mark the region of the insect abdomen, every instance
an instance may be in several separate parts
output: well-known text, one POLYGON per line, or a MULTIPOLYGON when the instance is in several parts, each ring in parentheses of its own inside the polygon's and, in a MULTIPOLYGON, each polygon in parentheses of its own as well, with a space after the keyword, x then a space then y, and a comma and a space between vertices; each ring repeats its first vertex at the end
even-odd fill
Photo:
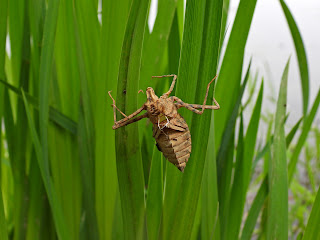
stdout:
POLYGON ((183 118, 179 114, 176 118, 172 119, 168 125, 161 130, 158 125, 155 124, 153 127, 153 135, 157 143, 157 146, 160 151, 162 151, 164 156, 181 171, 183 172, 187 162, 190 156, 191 150, 191 137, 190 132, 188 126, 183 118))

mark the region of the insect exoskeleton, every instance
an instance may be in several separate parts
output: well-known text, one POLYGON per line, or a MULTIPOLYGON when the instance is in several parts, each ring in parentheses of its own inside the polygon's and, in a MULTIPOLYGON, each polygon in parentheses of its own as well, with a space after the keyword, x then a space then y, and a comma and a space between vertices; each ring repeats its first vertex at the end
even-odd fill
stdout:
POLYGON ((107 92, 112 100, 113 100, 114 122, 113 130, 119 128, 140 120, 144 118, 149 118, 153 125, 153 136, 155 139, 158 150, 162 152, 165 157, 181 171, 183 172, 189 159, 191 151, 191 135, 187 123, 178 112, 179 108, 184 107, 198 114, 202 114, 205 109, 209 109, 216 110, 220 108, 218 103, 213 97, 214 105, 205 105, 207 98, 210 85, 216 77, 211 80, 208 85, 203 105, 185 103, 180 99, 175 96, 168 97, 173 90, 177 77, 174 73, 170 75, 154 76, 152 78, 173 77, 173 81, 168 92, 164 94, 159 98, 151 87, 148 87, 146 91, 147 97, 147 102, 135 112, 127 116, 116 107, 115 101, 111 95, 111 91, 107 92), (116 122, 116 110, 120 112, 125 118, 124 118, 116 122), (143 114, 138 116, 136 116, 144 110, 148 111, 143 114))

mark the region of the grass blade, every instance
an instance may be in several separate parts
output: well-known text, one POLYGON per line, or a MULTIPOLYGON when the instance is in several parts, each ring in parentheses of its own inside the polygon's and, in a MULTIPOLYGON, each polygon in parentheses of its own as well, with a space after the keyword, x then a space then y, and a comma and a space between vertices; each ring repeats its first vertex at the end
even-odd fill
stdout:
POLYGON ((1 11, 0 20, 0 79, 4 78, 5 76, 5 71, 4 71, 6 51, 6 45, 7 27, 7 22, 8 4, 8 0, 0 0, 0 7, 1 11))
MULTIPOLYGON (((234 142, 232 137, 234 133, 234 129, 240 106, 245 87, 249 76, 250 65, 249 65, 244 81, 240 90, 238 94, 237 101, 234 107, 231 117, 229 118, 224 131, 220 148, 219 149, 217 157, 218 180, 219 190, 219 196, 220 202, 224 202, 223 200, 227 195, 222 193, 224 192, 227 193, 230 186, 223 186, 225 185, 221 183, 223 182, 228 182, 228 177, 226 176, 230 176, 230 174, 226 174, 226 172, 230 172, 230 168, 229 170, 225 167, 227 167, 226 155, 227 157, 230 148, 228 147, 230 143, 230 142, 234 142), (224 175, 224 179, 222 178, 224 175)), ((232 151, 233 153, 233 148, 232 151)))
MULTIPOLYGON (((139 134, 137 124, 133 124, 116 130, 116 147, 117 167, 120 195, 122 208, 124 231, 126 239, 141 239, 143 232, 144 210, 144 182, 141 155, 139 148, 139 134)), ((129 114, 137 110, 137 95, 140 72, 143 39, 148 9, 149 0, 133 0, 130 12, 124 39, 121 56, 118 79, 117 102, 118 108, 129 114), (131 93, 126 96, 126 92, 131 93)), ((117 115, 119 120, 120 114, 117 115)))
POLYGON ((254 200, 251 207, 244 225, 241 236, 241 240, 248 240, 252 239, 252 234, 257 221, 258 217, 266 198, 267 198, 268 192, 268 179, 266 176, 263 181, 254 200))
POLYGON ((94 157, 93 152, 92 146, 92 140, 90 137, 92 129, 88 129, 88 125, 86 122, 87 120, 85 114, 86 114, 82 102, 80 102, 78 134, 77 135, 78 137, 79 151, 81 170, 81 174, 83 190, 83 205, 85 217, 84 228, 86 228, 87 239, 92 239, 96 240, 99 239, 98 226, 97 222, 96 213, 93 203, 95 202, 94 195, 94 169, 93 165, 94 157))
POLYGON ((54 44, 56 28, 58 14, 59 4, 59 0, 50 0, 49 2, 47 14, 45 21, 43 41, 43 49, 41 55, 40 66, 40 70, 39 105, 40 137, 43 150, 42 152, 44 161, 46 166, 48 166, 48 127, 49 105, 49 91, 51 75, 52 68, 53 62, 53 56, 54 44))
POLYGON ((150 173, 150 178, 148 184, 148 189, 146 207, 147 228, 148 234, 148 239, 152 240, 158 238, 161 216, 162 212, 163 196, 163 164, 161 159, 162 157, 161 151, 160 153, 154 145, 153 157, 152 158, 150 173))
MULTIPOLYGON (((58 110, 50 106, 49 109, 49 119, 53 122, 58 126, 75 135, 77 131, 77 126, 75 122, 71 119, 62 113, 58 110)), ((0 78, 0 83, 4 84, 7 88, 14 92, 20 97, 22 98, 22 96, 21 89, 19 89, 1 79, 0 78)), ((27 93, 25 93, 25 95, 29 103, 31 103, 36 110, 39 110, 39 102, 36 98, 31 95, 27 93)))
POLYGON ((36 130, 35 126, 31 117, 31 113, 29 108, 28 103, 23 91, 22 90, 23 99, 25 106, 29 127, 31 131, 31 136, 34 146, 41 174, 51 207, 55 225, 59 239, 66 240, 70 240, 66 226, 67 227, 64 223, 63 213, 60 205, 57 200, 56 193, 55 193, 51 178, 43 159, 44 156, 42 152, 43 151, 36 130))
POLYGON ((320 101, 320 88, 318 92, 318 93, 311 109, 309 113, 305 118, 303 123, 302 130, 295 148, 289 163, 288 170, 288 180, 289 184, 290 184, 294 174, 300 153, 303 146, 306 140, 311 128, 311 126, 316 114, 319 107, 320 101))
POLYGON ((319 187, 316 198, 313 204, 312 210, 307 224, 306 229, 303 235, 303 240, 319 239, 320 237, 320 232, 318 228, 318 224, 320 221, 320 189, 319 187))
POLYGON ((245 168, 248 168, 245 164, 245 160, 246 156, 244 155, 244 151, 245 145, 244 147, 243 120, 243 116, 241 111, 240 118, 240 123, 236 159, 233 183, 230 194, 230 200, 229 204, 228 215, 226 219, 226 223, 228 226, 228 228, 224 228, 225 232, 223 233, 224 239, 238 239, 241 224, 242 216, 244 205, 246 193, 245 186, 246 188, 246 183, 245 168))
MULTIPOLYGON (((185 25, 179 67, 177 87, 175 92, 177 96, 187 102, 202 102, 208 81, 214 76, 217 63, 219 44, 220 26, 222 6, 222 1, 188 1, 186 7, 185 25)), ((180 186, 181 174, 176 171, 173 179, 167 174, 166 183, 167 181, 166 189, 171 188, 165 193, 164 214, 163 220, 164 226, 164 239, 186 239, 190 238, 197 208, 204 165, 209 133, 207 130, 210 125, 211 112, 206 112, 200 116, 192 116, 192 112, 180 110, 187 122, 189 123, 192 117, 191 131, 192 141, 198 143, 193 147, 191 156, 182 178, 182 182, 180 186), (172 195, 169 203, 169 190, 172 195)), ((211 90, 208 99, 211 105, 212 94, 211 90)))
POLYGON ((216 140, 215 142, 216 146, 220 146, 221 141, 224 129, 231 115, 234 106, 237 100, 237 94, 239 90, 241 78, 244 52, 245 47, 251 23, 256 3, 256 0, 249 0, 247 1, 240 1, 240 2, 231 32, 221 67, 217 84, 216 94, 215 98, 220 100, 220 104, 224 109, 216 118, 215 122, 216 136, 215 134, 216 140))
MULTIPOLYGON (((96 95, 95 106, 104 103, 102 108, 94 108, 93 112, 95 120, 95 129, 99 129, 95 133, 96 140, 95 159, 95 179, 96 209, 99 228, 99 235, 100 239, 112 239, 112 232, 117 228, 121 229, 122 225, 118 224, 116 218, 114 221, 115 204, 118 191, 118 184, 116 164, 115 141, 115 132, 111 127, 113 123, 113 113, 112 109, 109 105, 109 98, 106 93, 110 90, 116 89, 122 45, 130 7, 132 0, 126 0, 118 1, 108 0, 102 2, 102 21, 100 41, 98 71, 100 81, 96 81, 96 95)), ((116 95, 116 90, 112 92, 116 95)))
MULTIPOLYGON (((8 1, 6 0, 0 0, 0 7, 2 14, 1 12, 0 19, 0 79, 5 77, 4 64, 5 66, 5 57, 6 53, 5 48, 6 44, 7 26, 7 21, 8 1)), ((8 239, 7 226, 4 211, 4 207, 2 197, 2 186, 1 188, 2 181, 0 181, 0 239, 6 240, 8 239)), ((3 91, 4 91, 3 87, 0 87, 0 119, 4 118, 3 117, 3 108, 4 96, 3 91)), ((2 127, 0 127, 0 180, 1 178, 1 173, 2 167, 1 169, 2 149, 2 127)))
POLYGON ((215 239, 219 240, 220 238, 219 211, 218 195, 217 176, 216 161, 214 145, 214 118, 211 122, 209 139, 208 146, 212 146, 207 148, 207 152, 206 159, 203 176, 202 185, 202 208, 201 231, 201 239, 215 239))
POLYGON ((308 66, 306 53, 302 38, 297 25, 289 9, 286 4, 283 0, 280 0, 280 3, 290 29, 291 33, 294 43, 299 65, 300 74, 302 91, 303 101, 302 106, 303 104, 303 114, 306 115, 308 110, 309 96, 309 79, 308 66))
POLYGON ((3 204, 2 195, 2 189, 0 184, 0 239, 4 240, 8 240, 7 226, 5 217, 3 204))
POLYGON ((269 173, 268 177, 269 187, 268 215, 267 226, 267 239, 288 239, 288 186, 287 171, 286 148, 284 126, 286 115, 287 91, 287 86, 289 63, 289 59, 283 73, 277 105, 277 109, 275 119, 275 125, 273 147, 273 156, 269 164, 269 173))
POLYGON ((244 172, 245 170, 244 177, 246 178, 244 184, 245 182, 245 189, 244 187, 245 193, 247 190, 250 182, 252 165, 253 156, 254 154, 256 141, 258 132, 259 122, 257 119, 260 119, 262 102, 263 98, 264 82, 262 81, 260 88, 258 97, 251 117, 246 134, 245 139, 245 148, 244 152, 245 160, 245 165, 244 172))
POLYGON ((286 147, 288 148, 294 137, 296 133, 299 128, 301 121, 302 123, 303 118, 300 118, 296 124, 294 126, 289 133, 286 138, 286 147))

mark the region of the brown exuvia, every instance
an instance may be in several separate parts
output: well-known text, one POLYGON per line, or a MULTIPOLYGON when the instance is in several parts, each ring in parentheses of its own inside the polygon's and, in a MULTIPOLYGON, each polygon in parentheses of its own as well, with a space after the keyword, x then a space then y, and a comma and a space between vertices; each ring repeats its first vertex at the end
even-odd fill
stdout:
POLYGON ((153 76, 153 78, 173 77, 173 81, 168 92, 164 94, 159 98, 151 87, 148 87, 146 91, 147 97, 147 102, 135 112, 127 116, 116 107, 115 101, 111 95, 111 90, 108 93, 113 102, 114 120, 114 124, 112 128, 116 129, 138 121, 144 118, 149 118, 153 125, 153 136, 157 142, 156 146, 170 162, 176 166, 179 170, 183 172, 191 152, 191 135, 187 124, 182 116, 177 111, 179 108, 184 107, 198 114, 202 114, 206 108, 207 109, 218 110, 220 107, 216 100, 213 98, 215 105, 205 105, 207 98, 210 85, 216 77, 211 80, 208 85, 203 105, 184 103, 182 100, 175 96, 168 97, 173 90, 177 77, 176 75, 172 74, 173 75, 153 76), (124 118, 116 122, 116 110, 117 110, 126 118, 124 118), (144 110, 148 111, 139 116, 136 116, 144 110))

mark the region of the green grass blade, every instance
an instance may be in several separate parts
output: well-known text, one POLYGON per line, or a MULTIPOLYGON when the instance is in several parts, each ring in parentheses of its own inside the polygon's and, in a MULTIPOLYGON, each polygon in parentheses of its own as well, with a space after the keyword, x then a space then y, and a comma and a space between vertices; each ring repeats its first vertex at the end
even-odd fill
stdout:
POLYGON ((286 4, 283 0, 279 0, 283 11, 287 20, 291 33, 294 43, 298 61, 300 73, 303 101, 302 106, 303 104, 303 115, 307 114, 308 109, 309 97, 309 79, 308 66, 306 53, 302 38, 297 25, 294 19, 294 18, 286 4))
POLYGON ((233 183, 230 195, 230 201, 228 209, 227 225, 231 227, 226 228, 224 233, 225 239, 234 239, 238 238, 239 233, 242 219, 243 210, 245 205, 246 195, 247 190, 250 182, 252 165, 252 161, 255 149, 255 145, 256 141, 259 123, 260 122, 256 119, 260 119, 261 107, 262 103, 263 91, 263 83, 262 81, 260 88, 259 94, 249 123, 245 138, 245 140, 241 139, 241 124, 238 142, 237 155, 237 159, 233 183))
MULTIPOLYGON (((151 76, 160 75, 159 70, 159 65, 161 62, 165 52, 164 49, 167 44, 169 36, 175 13, 177 1, 173 0, 164 0, 158 2, 158 10, 157 15, 152 32, 149 37, 145 39, 143 50, 143 54, 141 72, 141 76, 140 87, 144 90, 148 87, 153 87, 157 84, 157 80, 151 78, 151 76)), ((141 100, 139 104, 142 104, 141 100)))
POLYGON ((275 119, 275 124, 273 148, 273 156, 269 164, 269 173, 268 177, 269 185, 268 217, 267 224, 267 239, 288 239, 288 188, 287 169, 286 146, 284 126, 286 115, 287 93, 287 86, 289 63, 289 59, 283 73, 277 105, 277 109, 275 119))
POLYGON ((250 62, 244 81, 240 89, 238 94, 236 103, 234 106, 231 117, 229 118, 224 131, 220 147, 218 151, 217 158, 218 185, 219 204, 220 208, 219 210, 221 233, 221 238, 225 239, 224 233, 227 233, 227 224, 228 218, 229 204, 231 185, 233 164, 234 144, 235 125, 241 103, 241 100, 249 77, 249 73, 251 62, 250 62))
POLYGON ((79 151, 81 171, 83 191, 83 205, 85 217, 85 221, 84 226, 86 228, 87 238, 98 240, 99 238, 98 227, 97 220, 93 203, 95 202, 94 196, 95 196, 93 187, 94 185, 94 171, 93 164, 94 156, 91 147, 92 146, 91 142, 90 133, 93 130, 87 128, 88 124, 86 123, 87 119, 86 120, 83 104, 84 103, 80 102, 79 118, 78 137, 79 151))
POLYGON ((312 210, 307 224, 306 229, 303 235, 303 240, 307 240, 318 239, 320 238, 320 232, 318 226, 318 225, 320 221, 320 189, 319 187, 316 198, 313 204, 312 210))
POLYGON ((286 138, 286 146, 287 148, 291 145, 290 144, 292 141, 296 133, 299 128, 301 121, 302 123, 303 118, 304 117, 300 118, 296 124, 294 126, 289 133, 286 138))
POLYGON ((59 239, 66 240, 70 239, 67 227, 64 222, 63 214, 61 206, 57 200, 57 197, 50 176, 49 172, 47 171, 47 167, 43 158, 44 156, 42 152, 43 150, 38 137, 35 126, 31 117, 31 113, 29 108, 28 103, 23 91, 22 90, 23 99, 25 106, 29 127, 31 132, 31 136, 34 146, 41 174, 48 197, 52 211, 53 216, 55 225, 59 239))
POLYGON ((226 157, 231 150, 229 152, 229 146, 230 142, 233 142, 233 137, 235 125, 238 114, 241 101, 247 81, 249 77, 249 75, 250 65, 249 65, 244 81, 238 95, 236 104, 234 106, 231 117, 229 118, 224 131, 221 143, 221 145, 218 152, 217 159, 218 180, 219 190, 219 196, 220 202, 224 202, 222 201, 227 199, 224 198, 226 197, 229 190, 228 190, 230 186, 225 186, 224 184, 227 183, 229 178, 230 174, 226 174, 226 172, 231 172, 230 169, 226 169, 227 165, 226 157), (223 185, 222 182, 224 183, 223 185), (227 193, 225 194, 222 193, 227 193))
MULTIPOLYGON (((225 233, 226 239, 233 239, 238 238, 242 217, 243 210, 245 202, 245 198, 251 175, 252 163, 254 152, 259 123, 256 119, 260 119, 261 107, 262 103, 263 91, 263 83, 262 81, 260 88, 258 97, 254 108, 245 138, 243 158, 240 154, 239 158, 237 157, 237 162, 230 199, 229 208, 229 214, 227 220, 229 226, 225 233), (238 164, 238 158, 240 162, 238 164)), ((237 156, 242 152, 240 141, 242 139, 239 139, 238 147, 240 147, 240 152, 239 154, 237 149, 237 156)))
POLYGON ((311 109, 309 113, 304 119, 304 120, 301 133, 299 137, 295 148, 289 163, 288 170, 288 179, 289 183, 290 183, 293 177, 301 150, 306 140, 311 128, 311 126, 316 114, 319 107, 320 101, 320 88, 318 92, 318 93, 311 109))
POLYGON ((4 71, 6 51, 6 45, 7 27, 7 22, 8 4, 8 0, 0 0, 0 7, 1 11, 0 20, 0 79, 1 79, 5 77, 5 71, 4 71))
MULTIPOLYGON (((56 28, 58 13, 59 5, 59 0, 50 0, 48 4, 48 8, 47 13, 45 20, 43 40, 43 48, 41 54, 39 79, 40 77, 39 96, 39 116, 40 138, 42 150, 41 152, 42 156, 39 160, 44 162, 43 163, 45 173, 49 176, 49 171, 48 148, 48 130, 49 108, 49 92, 53 61, 53 56, 54 44, 56 28)), ((64 234, 62 229, 58 229, 58 236, 62 238, 64 234)))
MULTIPOLYGON (((184 101, 191 103, 194 102, 202 102, 206 89, 207 83, 214 77, 217 63, 219 44, 220 26, 222 6, 222 1, 213 2, 211 1, 188 1, 186 7, 185 25, 179 67, 177 86, 175 94, 184 101)), ((164 239, 186 239, 190 238, 197 208, 204 165, 209 133, 207 130, 210 125, 211 112, 206 111, 203 115, 199 116, 192 115, 192 112, 182 109, 181 113, 187 122, 191 122, 192 116, 191 132, 193 142, 198 142, 193 147, 191 156, 182 178, 182 182, 180 186, 181 173, 176 170, 174 177, 170 179, 168 174, 166 180, 166 191, 170 188, 165 194, 164 213, 163 221, 164 225, 164 239), (169 191, 173 194, 170 202, 168 201, 167 194, 169 191)), ((211 104, 212 92, 210 91, 209 95, 207 104, 211 104)))
POLYGON ((3 204, 2 195, 2 189, 0 184, 0 239, 4 240, 8 240, 7 226, 5 217, 3 204))
POLYGON ((109 0, 107 1, 102 1, 102 23, 100 41, 98 71, 100 81, 97 81, 96 94, 97 95, 95 104, 99 105, 103 103, 103 107, 94 109, 95 129, 99 129, 95 133, 96 138, 95 161, 95 165, 96 209, 99 228, 99 233, 100 239, 111 239, 114 229, 121 229, 123 225, 117 224, 117 218, 114 221, 115 203, 118 192, 118 185, 116 165, 115 140, 115 132, 111 127, 113 124, 113 111, 110 105, 111 103, 107 92, 112 90, 113 97, 116 97, 116 90, 122 44, 129 11, 132 0, 115 1, 109 0))
MULTIPOLYGON (((141 239, 143 233, 144 211, 144 182, 141 155, 139 148, 139 134, 137 124, 133 124, 116 130, 116 147, 117 169, 122 209, 125 239, 141 239)), ((123 44, 120 63, 118 79, 117 102, 117 107, 129 115, 138 109, 137 102, 138 83, 139 81, 143 39, 149 3, 148 0, 134 0, 131 7, 123 44)), ((120 113, 116 116, 120 119, 120 113)))
POLYGON ((239 90, 241 78, 244 52, 245 47, 251 23, 256 3, 256 0, 249 0, 247 1, 240 1, 240 2, 231 32, 221 67, 218 79, 215 98, 219 100, 220 105, 223 106, 224 111, 222 111, 217 116, 215 120, 216 132, 215 136, 216 140, 215 142, 216 146, 220 146, 221 141, 224 129, 231 115, 233 107, 237 100, 237 94, 239 90))
POLYGON ((244 154, 245 158, 245 166, 244 171, 245 171, 244 175, 245 179, 245 186, 244 190, 247 191, 250 182, 252 165, 253 158, 255 150, 255 146, 257 138, 259 123, 258 119, 260 119, 262 102, 263 96, 264 84, 263 80, 260 87, 260 88, 258 97, 251 117, 246 134, 245 139, 245 150, 244 154))
POLYGON ((150 173, 150 177, 148 185, 148 189, 146 207, 147 228, 148 234, 148 239, 152 240, 154 239, 158 239, 159 230, 161 217, 162 213, 163 195, 163 172, 162 153, 158 151, 155 145, 154 147, 153 155, 152 159, 150 173))
MULTIPOLYGON (((62 113, 58 110, 50 106, 49 109, 49 119, 57 125, 62 128, 71 133, 75 135, 77 130, 77 126, 75 122, 71 119, 62 113)), ((7 88, 14 92, 20 97, 22 98, 22 96, 21 89, 19 89, 1 79, 0 78, 0 83, 4 84, 7 88)), ((36 98, 31 95, 27 93, 25 93, 25 95, 29 103, 33 105, 34 108, 38 110, 39 108, 39 102, 36 98)))
POLYGON ((202 185, 202 209, 201 232, 201 239, 215 239, 219 240, 220 238, 219 211, 217 178, 216 159, 214 145, 214 118, 211 122, 209 139, 208 146, 212 146, 207 148, 207 152, 206 159, 203 176, 202 185))
MULTIPOLYGON (((48 145, 48 130, 49 108, 49 94, 50 82, 52 74, 53 56, 54 45, 56 29, 58 14, 59 4, 59 0, 51 0, 48 4, 48 9, 47 14, 45 19, 43 39, 43 48, 41 54, 39 79, 40 77, 39 96, 39 115, 40 137, 41 145, 42 149, 41 154, 42 154, 41 161, 44 161, 44 170, 48 176, 49 174, 48 145)), ((60 232, 59 236, 62 237, 60 232)))
POLYGON ((236 160, 233 183, 230 194, 229 208, 227 213, 228 215, 226 219, 225 223, 228 227, 224 228, 224 234, 223 232, 224 239, 238 239, 241 224, 242 216, 244 205, 246 193, 245 187, 246 183, 245 169, 247 168, 245 161, 246 156, 244 154, 244 148, 243 119, 242 113, 241 111, 240 119, 240 123, 238 140, 237 149, 236 160))
POLYGON ((253 238, 251 236, 256 225, 258 217, 266 198, 267 198, 268 192, 268 177, 265 177, 252 204, 243 228, 241 236, 241 240, 249 240, 253 238))
MULTIPOLYGON (((5 73, 4 68, 5 64, 6 46, 7 24, 8 0, 0 0, 0 7, 2 14, 1 12, 0 19, 0 79, 5 77, 5 73)), ((1 188, 2 181, 0 181, 0 239, 6 240, 8 239, 7 226, 4 211, 4 207, 2 197, 2 186, 1 188)), ((0 119, 4 118, 3 117, 3 108, 4 98, 3 91, 4 91, 3 87, 0 87, 0 119)), ((2 126, 0 129, 0 176, 1 178, 1 174, 2 166, 1 168, 2 160, 1 162, 2 156, 2 126)))

